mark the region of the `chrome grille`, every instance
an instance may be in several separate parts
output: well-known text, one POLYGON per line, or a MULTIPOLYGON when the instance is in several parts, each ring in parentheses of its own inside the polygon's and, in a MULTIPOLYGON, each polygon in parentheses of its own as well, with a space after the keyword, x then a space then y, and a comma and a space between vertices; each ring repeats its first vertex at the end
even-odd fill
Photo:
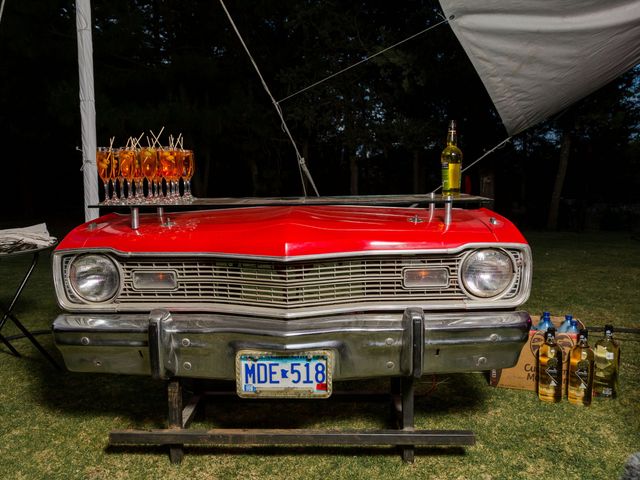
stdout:
MULTIPOLYGON (((121 267, 123 287, 111 304, 101 307, 119 310, 148 310, 154 308, 237 312, 260 311, 264 313, 280 311, 299 312, 311 309, 317 312, 346 308, 351 310, 364 309, 369 305, 376 308, 386 305, 418 304, 443 306, 452 305, 472 307, 481 301, 470 298, 458 284, 458 270, 467 250, 456 253, 442 253, 411 255, 388 255, 287 262, 262 260, 218 258, 206 256, 181 257, 177 256, 162 256, 114 257, 121 267), (403 269, 418 267, 434 267, 447 269, 450 283, 445 287, 424 289, 403 287, 403 269), (177 288, 170 290, 136 289, 133 283, 133 273, 144 272, 174 272, 177 280, 177 288)), ((523 278, 524 253, 517 249, 508 248, 516 264, 516 280, 508 293, 500 299, 507 301, 519 297, 523 278)), ((65 292, 72 303, 82 304, 65 280, 65 292)), ((62 260, 63 277, 68 278, 68 266, 73 256, 65 256, 62 260)))
POLYGON ((465 297, 457 284, 458 255, 447 258, 373 258, 289 263, 223 260, 219 259, 168 259, 164 261, 139 259, 123 262, 123 288, 118 298, 121 303, 157 301, 236 304, 266 307, 295 308, 341 303, 425 298, 450 299, 465 297), (435 266, 448 268, 451 283, 447 288, 423 290, 419 289, 408 290, 402 287, 402 274, 404 267, 435 266), (170 270, 175 272, 178 280, 178 289, 168 292, 137 291, 132 284, 132 272, 150 270, 170 270))

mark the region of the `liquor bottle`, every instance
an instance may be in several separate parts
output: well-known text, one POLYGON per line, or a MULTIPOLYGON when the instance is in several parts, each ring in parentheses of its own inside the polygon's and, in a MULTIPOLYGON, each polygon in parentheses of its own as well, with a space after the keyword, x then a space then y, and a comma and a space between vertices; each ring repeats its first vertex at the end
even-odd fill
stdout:
POLYGON ((545 332, 550 328, 555 328, 552 322, 551 321, 551 317, 550 312, 545 311, 540 318, 539 322, 538 323, 534 329, 537 330, 541 330, 539 331, 545 332))
POLYGON ((618 384, 618 374, 620 362, 620 348, 617 341, 613 337, 613 325, 606 325, 604 329, 604 338, 598 341, 595 346, 595 367, 593 392, 596 397, 611 398, 616 398, 619 389, 618 384))
POLYGON ((445 196, 458 196, 460 193, 461 177, 461 164, 463 155, 461 150, 457 147, 457 132, 455 120, 451 120, 449 126, 447 136, 446 146, 441 154, 442 184, 442 194, 445 196))
POLYGON ((577 344, 571 348, 569 359, 568 378, 567 397, 570 403, 578 405, 588 406, 591 402, 593 383, 594 357, 594 353, 588 344, 588 334, 587 330, 580 330, 578 337, 577 344))
POLYGON ((537 392, 540 400, 548 402, 559 402, 562 398, 562 368, 563 364, 562 353, 562 349, 555 343, 555 328, 551 327, 545 333, 545 343, 541 345, 537 353, 537 372, 538 376, 537 385, 537 392))

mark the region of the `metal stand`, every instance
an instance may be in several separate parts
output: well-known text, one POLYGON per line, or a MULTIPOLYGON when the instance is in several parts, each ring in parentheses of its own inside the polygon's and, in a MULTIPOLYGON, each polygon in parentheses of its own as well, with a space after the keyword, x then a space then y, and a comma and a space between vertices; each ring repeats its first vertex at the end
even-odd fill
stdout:
MULTIPOLYGON (((422 366, 424 339, 423 317, 418 310, 410 310, 406 317, 406 330, 411 339, 408 345, 412 363, 411 375, 391 379, 391 395, 385 398, 390 401, 392 414, 395 419, 395 429, 367 431, 339 431, 292 429, 230 429, 192 430, 188 428, 203 398, 217 393, 210 392, 192 396, 187 405, 183 406, 182 380, 178 378, 169 378, 167 386, 168 410, 168 428, 148 431, 140 430, 111 431, 109 437, 109 445, 168 445, 171 463, 180 463, 184 454, 183 445, 311 445, 315 446, 338 445, 370 446, 377 445, 399 445, 404 462, 414 462, 415 446, 457 446, 472 445, 476 442, 473 432, 465 430, 456 431, 414 430, 414 411, 415 379, 422 377, 422 366)), ((166 378, 160 345, 159 318, 149 324, 149 345, 151 373, 154 378, 166 378)))
MULTIPOLYGON (((46 351, 33 335, 18 319, 13 313, 14 308, 21 294, 37 264, 41 248, 33 251, 32 261, 26 273, 18 287, 8 307, 0 306, 0 311, 2 314, 2 318, 0 321, 0 332, 9 318, 22 333, 22 335, 10 337, 13 338, 26 337, 38 350, 56 369, 60 370, 60 367, 50 354, 46 351)), ((0 334, 0 339, 7 347, 14 356, 21 357, 21 355, 10 342, 8 338, 0 334)))
POLYGON ((179 464, 184 457, 184 445, 285 445, 308 446, 379 446, 388 445, 400 447, 402 459, 408 463, 414 462, 415 446, 467 446, 476 444, 473 432, 465 430, 414 430, 414 379, 410 377, 392 379, 392 388, 400 387, 398 403, 395 395, 391 395, 393 408, 400 424, 398 429, 341 431, 297 429, 226 429, 192 430, 188 428, 204 397, 217 394, 209 392, 191 397, 187 405, 183 407, 181 379, 173 379, 168 382, 168 428, 153 430, 124 430, 109 432, 109 445, 164 445, 169 447, 170 463, 179 464))
POLYGON ((434 219, 436 205, 444 205, 442 221, 447 228, 452 222, 453 203, 457 206, 465 206, 490 204, 493 200, 483 197, 463 194, 452 196, 437 195, 433 193, 423 195, 389 195, 355 196, 299 197, 271 197, 249 198, 194 198, 173 203, 152 202, 127 203, 123 205, 115 205, 104 203, 88 206, 92 208, 117 208, 128 205, 131 213, 130 225, 133 230, 138 230, 140 226, 140 209, 156 209, 160 223, 164 224, 164 209, 190 210, 206 208, 231 208, 255 206, 332 205, 410 206, 428 205, 429 221, 434 219))

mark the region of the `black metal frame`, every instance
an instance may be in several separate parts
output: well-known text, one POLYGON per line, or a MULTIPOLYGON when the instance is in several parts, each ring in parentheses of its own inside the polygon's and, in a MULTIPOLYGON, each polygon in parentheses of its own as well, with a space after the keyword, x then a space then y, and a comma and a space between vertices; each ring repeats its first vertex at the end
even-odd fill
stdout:
MULTIPOLYGON (((414 430, 414 414, 415 380, 421 377, 424 340, 424 327, 422 315, 409 311, 408 320, 406 327, 410 336, 410 348, 412 359, 412 375, 391 379, 391 407, 397 429, 341 431, 296 429, 228 429, 192 430, 188 428, 204 398, 216 393, 207 392, 193 395, 184 406, 183 401, 183 381, 179 378, 170 378, 167 384, 168 412, 168 424, 166 429, 146 430, 123 430, 109 432, 109 445, 157 445, 168 446, 171 463, 177 464, 182 461, 185 445, 272 445, 325 446, 332 445, 373 446, 387 445, 400 447, 403 461, 410 463, 414 461, 415 446, 467 446, 475 444, 475 434, 467 430, 414 430)), ((159 330, 151 321, 149 329, 149 342, 152 374, 156 378, 163 378, 158 340, 159 330)))
POLYGON ((458 205, 481 204, 494 202, 489 198, 475 195, 461 194, 454 196, 447 196, 439 194, 411 194, 409 195, 368 195, 285 197, 236 197, 214 198, 194 198, 188 201, 175 203, 159 201, 155 203, 151 202, 133 202, 114 203, 104 202, 88 206, 92 208, 107 208, 111 209, 140 207, 145 208, 161 208, 165 207, 182 209, 246 207, 251 206, 283 206, 306 205, 356 205, 379 206, 398 206, 421 205, 454 203, 458 205))
MULTIPOLYGON (((484 197, 462 194, 454 196, 445 196, 432 193, 425 195, 380 195, 346 196, 304 197, 256 197, 234 198, 194 198, 185 202, 171 202, 145 203, 125 202, 121 204, 113 204, 105 202, 88 206, 92 208, 107 208, 114 210, 124 207, 129 208, 131 213, 131 227, 134 231, 139 228, 140 208, 155 208, 162 223, 165 222, 164 212, 165 208, 189 209, 194 210, 205 208, 230 208, 264 206, 326 205, 375 206, 412 206, 429 205, 429 220, 433 218, 436 204, 444 205, 445 209, 443 221, 447 227, 451 222, 453 203, 460 206, 473 204, 484 205, 491 205, 494 200, 484 197)), ((416 216, 416 222, 423 221, 416 216)))
POLYGON ((32 250, 25 250, 24 252, 32 253, 32 261, 7 308, 0 304, 0 313, 2 313, 2 317, 0 320, 0 332, 9 318, 22 333, 21 335, 16 335, 9 337, 5 337, 0 333, 0 340, 10 351, 15 357, 21 357, 21 355, 15 347, 10 343, 9 339, 15 339, 24 337, 28 339, 38 350, 56 369, 60 370, 60 366, 38 341, 34 336, 19 320, 13 313, 14 308, 38 262, 40 250, 41 251, 52 247, 42 247, 32 250))

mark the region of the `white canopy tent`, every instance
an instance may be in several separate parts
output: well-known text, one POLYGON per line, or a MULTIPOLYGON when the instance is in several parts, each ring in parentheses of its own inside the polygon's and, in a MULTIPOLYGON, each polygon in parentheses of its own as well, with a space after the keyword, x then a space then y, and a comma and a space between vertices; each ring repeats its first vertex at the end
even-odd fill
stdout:
POLYGON ((509 134, 514 135, 544 120, 601 87, 640 62, 640 2, 636 0, 485 0, 479 1, 439 0, 450 25, 482 80, 509 134))
MULTIPOLYGON (((439 0, 451 27, 477 71, 494 103, 509 134, 514 135, 562 110, 610 81, 640 62, 640 0, 481 0, 470 2, 463 0, 439 0)), ((95 156, 96 149, 95 104, 93 77, 90 0, 77 0, 76 3, 85 199, 85 217, 87 221, 97 217, 97 210, 87 206, 98 203, 98 186, 95 156)))

